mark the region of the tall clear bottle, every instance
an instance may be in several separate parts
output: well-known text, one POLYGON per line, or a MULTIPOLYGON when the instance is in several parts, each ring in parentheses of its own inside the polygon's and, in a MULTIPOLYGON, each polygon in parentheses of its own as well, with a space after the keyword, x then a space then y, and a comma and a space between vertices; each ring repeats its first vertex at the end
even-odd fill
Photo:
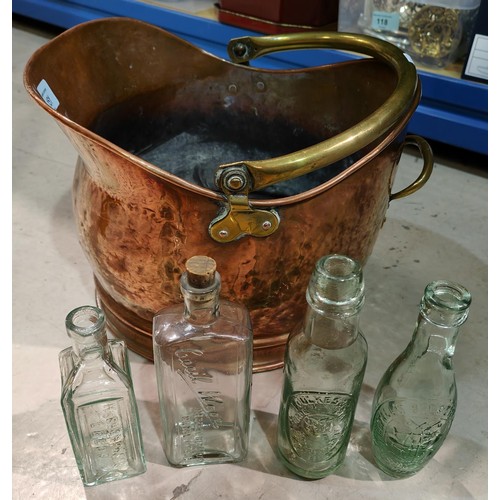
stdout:
POLYGON ((107 340, 104 313, 99 308, 92 306, 82 306, 71 311, 66 318, 66 329, 73 345, 62 351, 59 356, 62 388, 61 403, 69 435, 81 478, 85 486, 92 486, 141 474, 146 471, 139 417, 131 376, 127 352, 125 342, 118 340, 107 340))
POLYGON ((341 465, 345 457, 353 423, 355 410, 367 362, 367 343, 359 328, 359 314, 364 301, 364 283, 360 264, 348 257, 340 255, 323 256, 317 263, 306 292, 308 307, 303 325, 289 336, 286 349, 284 372, 284 382, 278 422, 278 448, 280 459, 293 472, 303 477, 313 479, 327 476, 341 465))
POLYGON ((187 466, 242 461, 247 455, 249 434, 253 336, 248 310, 242 305, 219 299, 221 283, 214 259, 204 256, 194 256, 186 262, 186 271, 181 276, 180 287, 185 303, 165 308, 157 313, 153 320, 153 345, 166 457, 172 466, 187 466))
POLYGON ((442 445, 450 429, 455 414, 457 399, 455 376, 452 362, 460 326, 466 321, 472 296, 463 286, 447 281, 434 281, 427 285, 420 303, 420 311, 412 339, 406 348, 393 362, 380 380, 373 400, 371 426, 372 446, 375 460, 379 468, 390 475, 399 478, 410 476, 421 470, 431 459, 442 445))

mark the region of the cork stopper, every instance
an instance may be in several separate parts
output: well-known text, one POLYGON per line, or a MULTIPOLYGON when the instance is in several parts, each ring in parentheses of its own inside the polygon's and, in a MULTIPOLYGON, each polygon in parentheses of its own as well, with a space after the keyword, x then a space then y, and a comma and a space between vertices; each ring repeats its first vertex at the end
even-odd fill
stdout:
POLYGON ((213 284, 215 280, 216 264, 215 260, 207 256, 194 256, 186 261, 187 280, 190 285, 195 288, 208 288, 213 284))

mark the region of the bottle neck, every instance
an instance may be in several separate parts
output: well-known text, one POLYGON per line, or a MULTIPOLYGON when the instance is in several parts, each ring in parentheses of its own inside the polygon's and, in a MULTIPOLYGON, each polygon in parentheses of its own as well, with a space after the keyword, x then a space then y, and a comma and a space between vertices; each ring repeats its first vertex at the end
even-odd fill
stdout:
POLYGON ((108 345, 105 327, 105 318, 103 313, 99 308, 92 306, 82 306, 70 312, 66 318, 66 329, 69 337, 71 338, 73 351, 77 357, 89 361, 95 359, 102 358, 107 351, 108 345))
POLYGON ((435 352, 439 357, 450 358, 454 355, 455 347, 461 325, 467 320, 471 298, 470 294, 465 288, 458 284, 446 281, 435 281, 427 285, 420 304, 420 311, 412 341, 418 352, 435 352))
POLYGON ((304 332, 314 344, 327 349, 340 349, 348 346, 354 342, 358 336, 359 314, 364 302, 364 284, 360 265, 355 261, 345 256, 337 255, 330 255, 322 258, 317 262, 306 293, 306 298, 309 305, 306 315, 304 332))
POLYGON ((426 352, 432 352, 443 358, 450 358, 454 355, 456 343, 459 332, 459 326, 448 326, 436 324, 429 320, 426 316, 421 313, 418 318, 412 341, 413 347, 419 354, 426 352))
POLYGON ((304 327, 304 332, 313 344, 326 349, 341 349, 347 347, 353 343, 357 338, 359 330, 359 313, 344 314, 340 313, 336 314, 329 312, 322 311, 313 307, 309 306, 306 313, 304 327))
POLYGON ((207 288, 196 288, 190 285, 185 274, 181 278, 181 291, 184 298, 184 317, 188 322, 199 326, 212 324, 219 316, 219 311, 220 277, 218 273, 215 273, 215 279, 213 284, 207 288))

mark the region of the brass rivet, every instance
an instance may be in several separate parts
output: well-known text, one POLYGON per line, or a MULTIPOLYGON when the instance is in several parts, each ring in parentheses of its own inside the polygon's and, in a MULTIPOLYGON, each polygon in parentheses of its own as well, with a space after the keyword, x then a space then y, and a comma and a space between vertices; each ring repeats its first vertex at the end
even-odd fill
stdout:
POLYGON ((241 188, 244 184, 244 180, 238 175, 232 175, 228 180, 228 186, 232 189, 237 190, 241 188))
POLYGON ((248 48, 244 43, 238 42, 240 43, 235 44, 233 48, 233 54, 238 58, 244 58, 248 53, 248 48))

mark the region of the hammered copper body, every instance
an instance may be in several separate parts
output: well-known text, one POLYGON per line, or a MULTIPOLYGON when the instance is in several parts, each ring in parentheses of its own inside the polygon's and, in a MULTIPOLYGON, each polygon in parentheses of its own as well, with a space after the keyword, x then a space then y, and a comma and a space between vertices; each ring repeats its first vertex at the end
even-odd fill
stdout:
POLYGON ((419 139, 409 139, 425 151, 427 171, 402 194, 390 195, 394 174, 405 138, 405 127, 421 97, 417 80, 413 97, 396 123, 360 149, 347 170, 305 191, 287 197, 259 198, 250 195, 251 207, 276 210, 281 223, 274 233, 266 237, 245 236, 225 244, 212 239, 208 229, 227 200, 221 192, 193 184, 149 163, 128 151, 148 145, 175 118, 178 127, 205 119, 213 128, 222 123, 245 140, 257 127, 272 141, 281 141, 277 133, 288 126, 292 139, 297 128, 321 142, 357 124, 383 105, 399 82, 390 67, 376 60, 366 59, 309 69, 289 71, 270 71, 227 62, 208 54, 158 28, 131 19, 107 19, 82 24, 62 34, 34 53, 25 70, 25 84, 33 99, 55 118, 79 154, 73 186, 74 211, 81 243, 94 273, 98 303, 105 310, 112 333, 126 339, 129 348, 152 360, 151 321, 155 312, 167 304, 180 301, 178 281, 187 259, 197 253, 215 258, 222 280, 222 295, 247 304, 254 326, 254 371, 262 371, 282 366, 285 342, 291 329, 301 320, 305 309, 305 289, 316 260, 327 253, 342 253, 365 262, 372 250, 391 198, 408 194, 426 180, 431 167, 426 145, 419 139), (36 89, 44 79, 60 103, 56 111, 46 104, 36 89), (96 134, 96 124, 106 115, 108 136, 96 134))

